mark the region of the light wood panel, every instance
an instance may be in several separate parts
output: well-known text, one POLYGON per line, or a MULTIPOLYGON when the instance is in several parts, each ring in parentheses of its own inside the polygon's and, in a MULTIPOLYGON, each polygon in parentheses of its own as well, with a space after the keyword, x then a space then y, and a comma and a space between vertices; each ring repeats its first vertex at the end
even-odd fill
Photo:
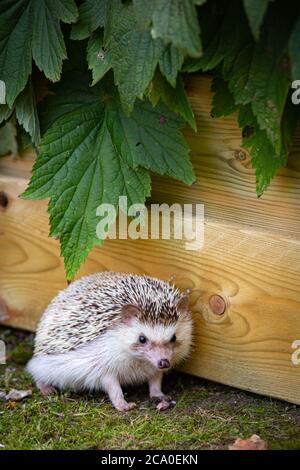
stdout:
MULTIPOLYGON (((263 232, 241 226, 215 222, 208 219, 205 226, 205 248, 200 251, 187 251, 183 241, 163 240, 108 241, 104 249, 98 248, 93 250, 78 276, 97 271, 110 270, 149 274, 166 279, 176 275, 176 284, 182 289, 191 288, 191 304, 195 325, 195 349, 191 359, 184 368, 188 372, 245 389, 285 399, 300 404, 300 367, 291 364, 292 342, 300 337, 300 242, 277 233, 263 232), (222 295, 227 307, 224 315, 216 315, 211 311, 208 300, 214 294, 222 295)), ((58 290, 66 286, 62 262, 59 253, 58 241, 48 238, 48 221, 45 202, 24 201, 16 197, 26 186, 26 180, 1 176, 0 189, 8 194, 8 206, 0 212, 1 225, 0 240, 0 292, 2 311, 8 315, 5 323, 29 329, 34 329, 42 311, 58 290)))

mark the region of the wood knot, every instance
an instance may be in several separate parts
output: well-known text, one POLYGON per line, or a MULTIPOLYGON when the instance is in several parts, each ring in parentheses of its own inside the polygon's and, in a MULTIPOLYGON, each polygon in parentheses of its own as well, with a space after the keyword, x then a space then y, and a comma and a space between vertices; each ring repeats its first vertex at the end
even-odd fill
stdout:
POLYGON ((243 166, 247 166, 250 160, 250 158, 248 152, 243 149, 237 149, 236 151, 235 149, 234 155, 235 159, 240 162, 243 166))
POLYGON ((217 315, 223 315, 226 309, 226 303, 224 299, 219 295, 215 294, 216 295, 212 295, 209 299, 209 305, 213 313, 217 315))
POLYGON ((1 209, 5 209, 7 207, 8 203, 8 198, 7 194, 3 191, 0 191, 0 207, 1 209))

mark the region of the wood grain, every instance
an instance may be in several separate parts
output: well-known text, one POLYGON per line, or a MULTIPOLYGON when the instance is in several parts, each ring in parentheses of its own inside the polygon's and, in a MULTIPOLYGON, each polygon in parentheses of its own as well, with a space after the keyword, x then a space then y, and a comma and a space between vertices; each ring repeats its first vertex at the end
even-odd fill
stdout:
MULTIPOLYGON (((242 226, 233 226, 207 219, 205 227, 205 245, 202 251, 187 251, 183 241, 173 240, 119 240, 108 241, 104 249, 94 248, 78 276, 97 271, 110 270, 139 273, 145 273, 167 279, 175 275, 177 284, 181 289, 192 288, 191 303, 195 325, 195 348, 191 358, 183 369, 187 372, 248 390, 281 398, 300 404, 300 367, 291 364, 292 342, 300 337, 300 242, 277 233, 256 231, 242 226), (227 307, 224 315, 216 315, 210 310, 209 299, 214 293, 223 296, 227 307)), ((10 202, 0 215, 1 221, 0 294, 2 309, 9 316, 4 323, 28 329, 34 329, 42 311, 57 292, 66 286, 62 261, 59 255, 58 241, 48 238, 48 221, 45 202, 23 201, 16 196, 26 187, 26 179, 1 176, 0 189, 6 191, 10 202)))

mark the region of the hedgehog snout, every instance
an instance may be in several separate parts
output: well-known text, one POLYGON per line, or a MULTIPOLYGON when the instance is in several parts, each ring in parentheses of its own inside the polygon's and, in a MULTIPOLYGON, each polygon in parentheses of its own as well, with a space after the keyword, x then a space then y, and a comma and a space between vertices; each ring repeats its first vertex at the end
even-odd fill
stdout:
POLYGON ((166 370, 172 367, 173 352, 173 348, 168 344, 159 345, 149 341, 147 345, 143 348, 142 354, 145 360, 150 363, 157 369, 162 370, 166 370))
POLYGON ((170 362, 169 360, 164 358, 165 359, 160 359, 158 363, 158 368, 161 369, 166 369, 170 368, 170 362))

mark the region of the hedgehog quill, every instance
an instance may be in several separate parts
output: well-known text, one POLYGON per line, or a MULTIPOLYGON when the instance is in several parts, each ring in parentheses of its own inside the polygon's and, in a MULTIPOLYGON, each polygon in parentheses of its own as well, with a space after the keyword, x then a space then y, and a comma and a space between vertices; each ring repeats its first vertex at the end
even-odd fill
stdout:
POLYGON ((188 307, 188 296, 167 282, 148 276, 140 276, 124 273, 103 272, 93 274, 75 281, 57 295, 44 312, 37 329, 34 354, 27 367, 41 393, 46 395, 66 388, 76 391, 103 391, 107 393, 116 410, 126 411, 135 407, 136 403, 128 403, 124 398, 122 386, 148 382, 150 397, 158 401, 157 408, 162 411, 170 407, 171 401, 162 391, 162 374, 189 356, 192 340, 192 319, 188 307))

